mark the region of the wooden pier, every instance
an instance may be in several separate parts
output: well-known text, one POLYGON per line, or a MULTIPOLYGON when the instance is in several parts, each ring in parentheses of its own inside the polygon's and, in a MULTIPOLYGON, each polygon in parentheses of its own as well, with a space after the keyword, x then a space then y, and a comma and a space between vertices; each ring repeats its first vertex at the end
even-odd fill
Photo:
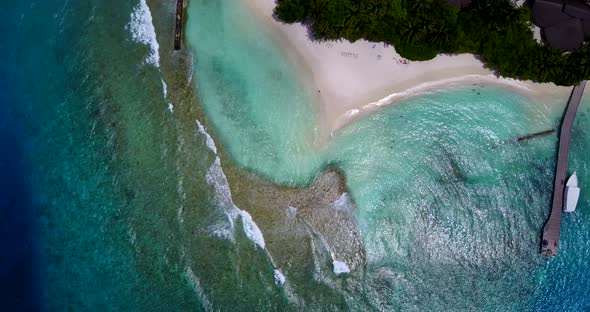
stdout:
POLYGON ((541 254, 545 256, 556 256, 558 251, 558 246, 560 231, 561 217, 563 208, 565 184, 566 180, 568 155, 571 132, 577 110, 584 92, 586 81, 583 81, 574 87, 569 99, 564 117, 563 118, 560 130, 558 153, 555 177, 553 197, 551 213, 544 227, 542 238, 541 254))
POLYGON ((180 50, 181 48, 182 39, 183 21, 184 0, 177 0, 175 24, 174 46, 175 51, 176 50, 180 50))

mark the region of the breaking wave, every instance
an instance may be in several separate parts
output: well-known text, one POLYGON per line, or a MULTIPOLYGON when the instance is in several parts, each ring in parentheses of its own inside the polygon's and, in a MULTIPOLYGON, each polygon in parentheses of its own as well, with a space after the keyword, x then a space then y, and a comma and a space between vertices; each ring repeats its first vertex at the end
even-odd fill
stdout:
POLYGON ((274 271, 275 284, 281 286, 279 285, 283 285, 286 281, 286 279, 285 277, 280 270, 276 269, 274 271))
POLYGON ((163 96, 165 100, 167 97, 167 85, 163 79, 161 79, 162 86, 163 90, 163 96))
POLYGON ((334 254, 331 254, 332 258, 333 272, 338 275, 346 273, 350 273, 350 270, 347 264, 334 258, 334 254))
POLYGON ((152 15, 148 5, 147 6, 146 0, 140 0, 140 3, 136 6, 131 14, 129 23, 127 24, 126 29, 131 32, 132 39, 136 42, 148 45, 150 49, 150 54, 145 58, 145 63, 153 65, 158 69, 160 65, 159 44, 156 38, 155 28, 153 24, 152 15))
MULTIPOLYGON (((263 235, 260 229, 248 212, 239 208, 234 204, 227 178, 222 168, 220 158, 216 156, 215 160, 209 169, 206 175, 206 180, 208 184, 214 187, 214 201, 217 206, 223 209, 223 212, 227 218, 227 222, 213 225, 209 232, 219 237, 234 240, 234 227, 235 221, 239 216, 243 224, 243 229, 247 237, 258 246, 262 249, 265 249, 265 243, 263 235)), ((217 155, 217 149, 212 138, 200 122, 196 120, 199 133, 205 136, 206 146, 217 155)))
POLYGON ((247 237, 262 249, 265 249, 265 242, 261 231, 248 212, 241 210, 240 215, 242 220, 244 232, 245 232, 247 237))
POLYGON ((185 277, 190 284, 196 295, 198 300, 201 304, 205 311, 212 311, 214 310, 212 305, 209 301, 201 285, 200 281, 194 273, 190 266, 186 266, 184 271, 185 277))
POLYGON ((206 180, 209 185, 213 186, 213 198, 216 206, 222 209, 227 218, 227 222, 218 222, 209 227, 209 232, 221 238, 233 240, 234 238, 234 221, 240 214, 240 209, 233 203, 229 186, 227 179, 222 169, 219 157, 216 157, 215 161, 210 167, 206 175, 206 180))
POLYGON ((338 210, 346 212, 352 212, 354 205, 350 199, 350 195, 346 192, 345 192, 332 204, 335 209, 338 210))
POLYGON ((204 126, 197 120, 196 121, 198 128, 199 133, 205 136, 206 140, 206 143, 207 147, 217 155, 217 149, 215 144, 212 138, 206 130, 204 126))

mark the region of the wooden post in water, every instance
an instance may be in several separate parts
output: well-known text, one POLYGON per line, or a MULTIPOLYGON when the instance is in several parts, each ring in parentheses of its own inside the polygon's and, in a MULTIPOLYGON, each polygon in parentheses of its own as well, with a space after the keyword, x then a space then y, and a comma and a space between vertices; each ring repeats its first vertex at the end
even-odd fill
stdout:
POLYGON ((576 113, 584 91, 586 81, 582 81, 581 83, 574 87, 568 102, 565 114, 562 122, 560 131, 558 153, 555 177, 553 197, 551 213, 544 227, 542 239, 541 254, 545 256, 556 256, 558 251, 558 245, 560 233, 561 215, 562 215, 567 169, 567 164, 571 131, 576 113))
POLYGON ((519 142, 526 141, 531 139, 549 135, 554 133, 556 131, 553 129, 549 129, 551 130, 548 130, 531 134, 517 138, 517 142, 519 142))
POLYGON ((182 38, 183 22, 183 18, 184 0, 177 0, 176 14, 175 23, 174 47, 175 50, 180 50, 181 48, 182 38))

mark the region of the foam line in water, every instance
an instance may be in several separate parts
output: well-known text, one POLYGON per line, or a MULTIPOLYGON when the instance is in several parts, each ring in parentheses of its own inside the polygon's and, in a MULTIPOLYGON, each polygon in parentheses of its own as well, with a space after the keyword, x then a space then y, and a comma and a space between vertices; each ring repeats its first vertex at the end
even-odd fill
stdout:
POLYGON ((331 253, 333 268, 333 272, 338 275, 345 273, 350 273, 350 270, 347 264, 341 261, 335 259, 334 255, 335 254, 331 253))
MULTIPOLYGON (((181 173, 182 170, 180 158, 177 158, 176 163, 176 173, 179 178, 177 184, 177 193, 180 197, 181 201, 180 205, 177 211, 177 219, 180 224, 184 223, 183 213, 184 211, 184 203, 186 202, 187 196, 186 192, 185 192, 183 175, 181 173)), ((182 153, 184 150, 185 141, 183 136, 178 136, 178 142, 176 150, 178 154, 182 153)))
POLYGON ((214 187, 214 201, 216 205, 222 209, 227 218, 226 222, 216 224, 210 227, 210 233, 222 238, 234 240, 234 224, 237 217, 240 216, 243 223, 243 229, 247 237, 259 247, 265 250, 265 243, 263 235, 261 231, 248 212, 240 209, 233 202, 229 184, 221 166, 220 158, 216 157, 215 161, 210 167, 206 175, 206 182, 214 187))
POLYGON ((332 265, 333 263, 333 272, 338 275, 345 273, 350 273, 350 270, 346 263, 337 260, 333 260, 332 265))
POLYGON ((161 81, 163 89, 163 96, 165 100, 167 97, 167 85, 163 79, 161 79, 161 81))
POLYGON ((275 284, 279 286, 285 284, 286 280, 285 276, 282 273, 279 269, 274 269, 274 272, 275 284))
POLYGON ((227 179, 222 169, 219 157, 216 157, 215 161, 210 167, 206 175, 206 180, 209 185, 213 186, 214 190, 214 201, 215 205, 223 210, 223 212, 227 218, 224 220, 209 227, 209 232, 214 235, 224 239, 234 240, 234 221, 239 214, 241 210, 233 203, 229 186, 227 179))
POLYGON ((373 110, 382 106, 387 105, 400 100, 420 95, 427 94, 434 91, 442 89, 443 87, 464 86, 468 82, 476 81, 482 83, 498 84, 515 88, 516 89, 526 91, 531 91, 531 88, 524 82, 509 78, 499 78, 492 74, 488 75, 480 75, 474 74, 433 81, 420 84, 400 92, 390 94, 380 100, 366 104, 360 109, 352 109, 345 112, 337 118, 339 124, 343 124, 361 113, 373 110))
POLYGON ((257 225, 253 220, 251 216, 247 211, 241 210, 240 215, 242 219, 244 231, 247 237, 262 249, 265 249, 265 241, 261 231, 257 225))
POLYGON ((140 0, 140 3, 136 6, 131 14, 129 23, 127 24, 126 29, 130 31, 133 40, 136 42, 148 45, 150 49, 150 54, 145 58, 145 63, 153 65, 158 68, 160 67, 159 42, 157 42, 155 29, 152 18, 151 12, 145 0, 140 0))
POLYGON ((135 246, 136 242, 137 235, 133 227, 130 227, 128 233, 130 243, 134 246, 135 246))
POLYGON ((190 55, 190 59, 191 59, 189 63, 188 62, 187 71, 188 80, 187 78, 187 84, 189 84, 192 82, 193 76, 193 65, 194 59, 192 53, 190 55))
POLYGON ((206 140, 206 144, 208 148, 214 152, 216 155, 217 153, 217 149, 215 144, 212 138, 206 130, 204 126, 197 120, 196 121, 198 128, 199 133, 200 133, 205 136, 206 140))
MULTIPOLYGON (((227 218, 227 222, 215 224, 209 228, 210 233, 222 238, 229 239, 233 241, 234 237, 234 224, 237 217, 240 216, 242 220, 244 232, 249 239, 262 249, 265 250, 265 241, 262 232, 251 216, 248 212, 237 207, 233 202, 230 187, 222 167, 220 158, 217 156, 206 174, 206 182, 214 187, 214 200, 216 205, 222 209, 227 218)), ((206 137, 206 144, 210 150, 217 154, 217 149, 212 138, 200 122, 196 120, 199 133, 206 137)))
POLYGON ((352 212, 353 205, 349 195, 346 191, 333 203, 333 207, 337 210, 348 212, 352 212))
POLYGON ((518 82, 517 80, 504 78, 500 79, 493 75, 466 75, 464 76, 451 78, 435 81, 423 83, 401 92, 391 94, 382 99, 363 106, 363 110, 364 110, 389 104, 395 100, 422 94, 438 89, 444 86, 464 86, 467 81, 472 81, 477 80, 489 83, 498 83, 515 87, 524 90, 531 90, 525 83, 518 82))
POLYGON ((359 109, 353 109, 346 111, 344 115, 346 116, 344 117, 351 117, 355 115, 356 115, 361 112, 359 109))
POLYGON ((290 206, 286 209, 286 215, 288 219, 292 219, 296 218, 298 210, 297 208, 290 206))
MULTIPOLYGON (((333 268, 333 272, 338 275, 345 273, 350 273, 350 269, 347 264, 342 261, 337 260, 334 255, 332 251, 330 246, 320 233, 316 232, 309 224, 302 219, 302 220, 308 231, 319 239, 323 246, 330 254, 332 261, 333 268)), ((314 266, 319 269, 319 265, 316 260, 314 256, 314 266)), ((346 198, 345 194, 348 193, 343 193, 342 197, 346 198)), ((313 245, 313 239, 312 242, 312 248, 314 248, 313 245)))
POLYGON ((190 266, 186 265, 184 273, 187 280, 190 284, 196 295, 198 300, 201 304, 205 311, 213 311, 213 306, 209 301, 203 289, 199 280, 190 267, 190 266))

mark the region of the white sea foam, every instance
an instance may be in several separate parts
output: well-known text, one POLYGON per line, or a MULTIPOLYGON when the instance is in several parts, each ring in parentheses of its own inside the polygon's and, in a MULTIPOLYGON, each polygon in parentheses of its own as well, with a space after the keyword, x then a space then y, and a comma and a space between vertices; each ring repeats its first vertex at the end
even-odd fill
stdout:
POLYGON ((282 273, 279 269, 274 269, 274 274, 275 284, 280 286, 281 285, 285 284, 286 280, 285 276, 282 273))
POLYGON ((131 14, 129 23, 127 24, 126 28, 131 34, 133 40, 140 43, 148 45, 150 49, 150 54, 145 58, 145 63, 151 64, 158 68, 160 67, 159 45, 156 38, 156 34, 150 9, 145 0, 140 0, 140 3, 136 6, 131 14))
POLYGON ((333 203, 333 207, 337 210, 349 212, 352 211, 353 205, 349 195, 346 191, 333 203))
POLYGON ((206 175, 206 180, 208 184, 213 186, 214 190, 214 201, 217 206, 222 209, 224 214, 227 218, 223 221, 214 224, 209 227, 209 232, 216 236, 225 239, 234 240, 234 221, 239 214, 241 210, 233 203, 229 186, 227 179, 222 169, 219 157, 216 157, 215 161, 210 167, 206 175))
POLYGON ((188 69, 187 67, 188 72, 188 74, 187 72, 188 78, 187 82, 189 85, 192 81, 193 77, 193 69, 194 59, 192 55, 192 53, 190 56, 191 60, 188 65, 188 69))
MULTIPOLYGON (((316 231, 308 224, 304 221, 306 227, 310 234, 316 236, 324 247, 326 251, 330 252, 331 260, 332 258, 333 272, 338 275, 345 273, 350 273, 350 269, 347 264, 342 261, 337 260, 335 257, 334 252, 330 251, 331 247, 330 246, 321 234, 316 231)), ((315 240, 311 240, 312 248, 313 252, 314 268, 315 269, 314 276, 315 279, 319 279, 319 276, 321 276, 321 257, 319 256, 320 250, 316 248, 314 241, 315 240)))
MULTIPOLYGON (((219 157, 216 157, 215 161, 210 167, 206 175, 206 180, 208 184, 214 186, 214 194, 215 202, 225 207, 229 207, 230 210, 239 210, 233 203, 229 186, 227 179, 222 169, 220 159, 219 157)), ((227 208, 223 210, 227 212, 227 208)))
POLYGON ((247 237, 262 249, 265 249, 265 241, 263 235, 261 231, 248 212, 241 210, 240 215, 242 219, 244 231, 247 237))
POLYGON ((226 219, 224 222, 219 222, 209 227, 209 232, 218 237, 225 239, 234 240, 235 220, 240 216, 243 224, 243 229, 247 237, 259 247, 265 250, 265 241, 261 231, 248 212, 237 207, 233 202, 229 184, 221 166, 220 158, 216 157, 215 161, 210 167, 206 175, 206 182, 214 187, 214 201, 216 205, 222 209, 226 219))
POLYGON ((203 134, 204 135, 206 139, 206 143, 207 147, 211 150, 216 154, 217 154, 217 149, 215 144, 212 138, 201 123, 197 120, 196 121, 196 122, 198 126, 199 133, 203 134))
POLYGON ((213 311, 213 306, 209 301, 203 289, 199 280, 190 267, 187 265, 184 272, 187 280, 189 282, 195 293, 199 302, 201 304, 205 311, 213 311))
POLYGON ((130 227, 128 233, 130 243, 135 246, 137 235, 133 227, 130 227))
MULTIPOLYGON (((481 83, 501 85, 513 88, 520 91, 527 92, 532 91, 529 83, 509 78, 499 78, 493 74, 485 75, 480 75, 474 74, 444 79, 420 84, 401 92, 393 93, 377 101, 366 104, 359 109, 352 109, 345 112, 336 119, 336 123, 341 126, 351 121, 352 119, 357 118, 364 113, 374 110, 382 106, 391 104, 397 101, 420 95, 424 95, 449 86, 465 86, 466 83, 481 83)), ((330 134, 333 136, 334 132, 330 134)))
MULTIPOLYGON (((177 184, 177 193, 180 197, 181 202, 179 207, 177 211, 177 219, 180 225, 184 222, 183 216, 184 208, 184 204, 187 198, 187 195, 184 188, 184 181, 182 171, 182 164, 180 158, 176 158, 176 173, 179 178, 177 184)), ((177 139, 177 143, 176 152, 179 154, 183 153, 185 142, 184 138, 181 134, 177 139)))
POLYGON ((401 92, 391 94, 375 102, 370 103, 362 107, 363 110, 368 110, 377 107, 390 104, 394 101, 422 94, 427 94, 428 92, 437 90, 443 87, 452 86, 463 86, 467 82, 471 82, 471 81, 500 84, 511 86, 524 91, 530 91, 530 88, 527 83, 509 78, 499 78, 493 74, 485 75, 479 75, 476 74, 472 75, 467 75, 423 83, 401 92))
POLYGON ((344 117, 351 117, 358 114, 359 112, 360 114, 360 110, 358 109, 352 109, 347 111, 346 111, 344 115, 346 116, 344 117))
POLYGON ((332 262, 333 266, 333 272, 338 275, 341 274, 346 273, 350 273, 350 270, 346 263, 334 259, 332 262))
MULTIPOLYGON (((243 229, 247 237, 253 242, 261 248, 265 250, 265 242, 261 231, 248 212, 240 209, 233 203, 231 192, 227 178, 222 168, 220 158, 216 157, 214 162, 210 167, 206 175, 206 180, 209 185, 213 186, 214 190, 214 201, 216 205, 222 209, 224 214, 227 218, 226 222, 219 222, 209 227, 209 232, 214 235, 222 238, 234 240, 234 226, 236 218, 240 216, 243 223, 243 229)), ((206 139, 206 145, 217 155, 217 149, 213 140, 204 127, 197 119, 198 130, 206 139)))
POLYGON ((497 78, 493 75, 494 78, 498 79, 499 82, 503 84, 512 86, 518 89, 526 90, 527 91, 531 91, 531 89, 530 85, 523 81, 507 77, 501 77, 497 78))
POLYGON ((167 97, 167 85, 163 79, 161 79, 161 81, 163 89, 163 96, 165 100, 167 97))
MULTIPOLYGON (((380 100, 366 104, 359 109, 352 109, 345 112, 336 118, 337 129, 338 128, 356 118, 367 112, 373 111, 382 106, 391 104, 398 101, 420 95, 428 94, 435 91, 440 90, 444 87, 464 86, 468 83, 482 83, 500 85, 512 88, 518 91, 525 92, 529 92, 533 91, 531 88, 530 83, 509 78, 498 77, 493 74, 483 75, 473 74, 458 77, 454 77, 435 81, 427 82, 420 84, 400 92, 390 94, 380 100)), ((331 131, 330 136, 333 137, 335 133, 331 131)))
POLYGON ((207 233, 212 236, 225 240, 234 241, 233 226, 227 223, 217 223, 210 225, 207 229, 207 233))
POLYGON ((288 219, 294 219, 297 215, 297 213, 298 209, 294 207, 289 206, 286 210, 286 214, 288 219))

